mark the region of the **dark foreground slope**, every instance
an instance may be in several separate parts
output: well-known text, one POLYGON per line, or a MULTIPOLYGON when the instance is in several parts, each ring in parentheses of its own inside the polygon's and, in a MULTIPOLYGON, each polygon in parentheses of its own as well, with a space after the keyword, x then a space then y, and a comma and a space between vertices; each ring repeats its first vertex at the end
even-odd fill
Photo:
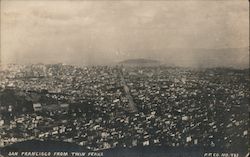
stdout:
POLYGON ((4 153, 12 151, 34 151, 38 152, 47 151, 66 151, 64 150, 71 151, 87 151, 87 149, 85 149, 80 146, 76 144, 66 142, 62 142, 49 140, 45 141, 33 140, 28 140, 30 141, 19 142, 5 147, 1 149, 1 152, 4 153))
MULTIPOLYGON (((49 156, 59 156, 54 154, 56 152, 67 152, 67 155, 62 155, 64 156, 73 157, 72 152, 78 153, 78 155, 83 156, 93 156, 97 157, 101 156, 108 157, 237 157, 245 157, 247 153, 246 148, 227 149, 215 148, 191 147, 158 147, 156 146, 152 147, 148 146, 144 147, 122 148, 115 148, 99 151, 92 151, 75 144, 64 142, 51 141, 47 141, 29 140, 31 141, 26 141, 7 146, 1 149, 1 154, 7 157, 12 155, 8 154, 11 152, 18 152, 18 156, 25 156, 34 157, 31 155, 21 155, 22 152, 41 152, 46 153, 51 152, 49 156)), ((36 156, 38 155, 33 155, 36 156)))

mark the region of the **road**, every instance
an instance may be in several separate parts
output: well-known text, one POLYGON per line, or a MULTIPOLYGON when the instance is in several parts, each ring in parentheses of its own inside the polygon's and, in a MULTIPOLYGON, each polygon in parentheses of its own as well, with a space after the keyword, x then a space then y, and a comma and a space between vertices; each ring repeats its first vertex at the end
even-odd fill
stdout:
POLYGON ((129 107, 129 111, 133 112, 137 112, 138 111, 131 95, 130 92, 129 88, 126 84, 126 82, 124 78, 122 73, 120 74, 121 78, 121 83, 124 89, 126 96, 127 100, 128 98, 129 104, 128 103, 129 107))

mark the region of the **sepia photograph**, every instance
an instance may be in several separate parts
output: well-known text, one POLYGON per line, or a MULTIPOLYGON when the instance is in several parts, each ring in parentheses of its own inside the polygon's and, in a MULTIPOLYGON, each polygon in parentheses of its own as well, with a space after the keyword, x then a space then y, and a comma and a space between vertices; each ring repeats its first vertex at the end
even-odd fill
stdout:
POLYGON ((249 63, 249 0, 244 0, 0 0, 0 157, 248 157, 250 152, 249 141, 250 86, 249 63))

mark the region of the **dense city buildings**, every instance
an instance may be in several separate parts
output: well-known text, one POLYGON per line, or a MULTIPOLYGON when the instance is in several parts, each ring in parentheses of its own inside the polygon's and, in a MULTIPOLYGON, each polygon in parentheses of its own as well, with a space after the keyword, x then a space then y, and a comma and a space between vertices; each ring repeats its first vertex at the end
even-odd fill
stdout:
POLYGON ((100 150, 119 147, 154 146, 189 147, 199 146, 225 148, 242 147, 247 148, 248 143, 249 91, 249 70, 239 70, 222 68, 198 69, 158 66, 105 66, 79 67, 61 64, 49 65, 38 64, 34 65, 11 65, 0 71, 0 148, 18 142, 33 139, 63 141, 77 144, 91 150, 100 150))

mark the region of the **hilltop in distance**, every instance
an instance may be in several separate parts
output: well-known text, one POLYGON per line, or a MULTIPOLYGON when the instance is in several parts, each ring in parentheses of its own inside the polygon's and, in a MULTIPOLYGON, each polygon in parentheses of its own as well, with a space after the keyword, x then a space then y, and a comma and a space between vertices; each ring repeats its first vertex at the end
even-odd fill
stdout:
POLYGON ((119 64, 127 66, 156 66, 161 64, 161 62, 157 60, 149 59, 140 58, 136 59, 130 59, 119 62, 119 64))

